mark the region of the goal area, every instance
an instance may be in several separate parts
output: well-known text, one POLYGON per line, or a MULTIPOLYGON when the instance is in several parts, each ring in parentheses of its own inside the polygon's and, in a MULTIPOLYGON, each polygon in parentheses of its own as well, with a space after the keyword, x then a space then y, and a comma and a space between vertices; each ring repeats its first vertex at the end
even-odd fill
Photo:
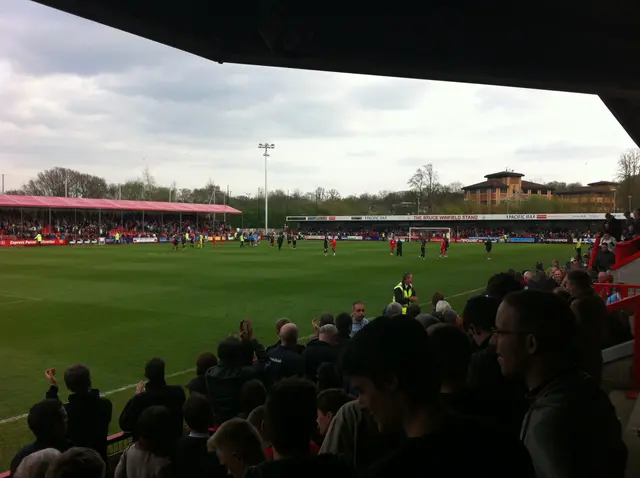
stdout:
POLYGON ((420 242, 423 238, 428 241, 432 239, 440 239, 446 236, 446 237, 450 238, 451 228, 447 227, 410 227, 407 242, 420 242))

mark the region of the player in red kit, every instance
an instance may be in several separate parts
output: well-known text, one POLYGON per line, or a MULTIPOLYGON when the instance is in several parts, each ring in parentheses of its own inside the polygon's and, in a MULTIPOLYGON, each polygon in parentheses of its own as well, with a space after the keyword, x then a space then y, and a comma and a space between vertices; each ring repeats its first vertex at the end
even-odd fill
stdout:
POLYGON ((337 242, 335 237, 331 239, 331 244, 332 250, 334 257, 336 254, 336 252, 337 242))
POLYGON ((442 258, 442 257, 447 258, 447 242, 446 237, 443 237, 441 242, 441 246, 440 253, 439 257, 442 258))
POLYGON ((395 239, 393 238, 391 238, 389 242, 390 248, 390 255, 393 256, 395 251, 396 246, 397 244, 395 239))

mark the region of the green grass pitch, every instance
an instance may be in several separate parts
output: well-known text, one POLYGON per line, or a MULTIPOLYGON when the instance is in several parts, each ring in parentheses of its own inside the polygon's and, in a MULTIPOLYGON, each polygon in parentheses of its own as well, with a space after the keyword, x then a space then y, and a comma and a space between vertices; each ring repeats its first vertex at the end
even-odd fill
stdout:
MULTIPOLYGON (((32 441, 24 419, 12 419, 27 412, 31 405, 44 397, 47 386, 43 370, 56 366, 60 379, 65 368, 74 363, 85 363, 91 368, 94 384, 114 402, 113 432, 117 431, 118 414, 134 390, 130 387, 113 393, 141 380, 145 362, 156 355, 165 358, 172 383, 186 384, 194 372, 182 372, 193 367, 198 353, 216 350, 218 341, 237 330, 240 319, 251 318, 259 340, 268 345, 275 340, 274 321, 286 316, 298 324, 303 336, 312 332, 311 319, 326 311, 337 313, 350 310, 352 301, 364 300, 368 317, 377 317, 392 297, 392 290, 406 270, 413 272, 420 303, 426 304, 434 291, 442 291, 459 312, 467 298, 484 285, 491 274, 511 268, 532 268, 539 259, 547 267, 554 258, 564 262, 573 252, 569 245, 495 244, 492 261, 486 261, 483 244, 452 244, 448 259, 437 259, 439 244, 429 244, 426 261, 418 260, 419 244, 405 244, 404 258, 390 257, 387 243, 338 243, 337 256, 324 257, 321 241, 299 241, 297 251, 285 246, 281 252, 265 243, 256 248, 240 249, 237 243, 172 252, 169 244, 0 249, 0 395, 0 470, 7 469, 11 458, 20 446, 32 441)), ((62 383, 60 397, 67 397, 62 383)))

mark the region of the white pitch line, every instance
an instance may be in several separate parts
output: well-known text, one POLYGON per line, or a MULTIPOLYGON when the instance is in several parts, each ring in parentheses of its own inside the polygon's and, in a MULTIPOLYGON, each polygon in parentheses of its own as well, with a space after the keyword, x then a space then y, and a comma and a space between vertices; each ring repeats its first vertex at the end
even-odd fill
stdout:
MULTIPOLYGON (((131 389, 136 388, 138 384, 136 382, 135 384, 131 384, 107 391, 101 394, 103 396, 107 396, 131 389)), ((27 418, 28 414, 22 414, 16 416, 10 417, 0 420, 0 425, 1 425, 21 420, 22 419, 27 418)), ((171 378, 186 374, 195 371, 195 368, 191 368, 185 370, 165 375, 165 378, 171 378)))
MULTIPOLYGON (((451 295, 445 295, 445 300, 458 297, 467 296, 475 292, 481 291, 485 289, 485 287, 482 287, 451 295)), ((424 304, 420 304, 420 308, 432 304, 426 303, 424 304)))
POLYGON ((19 299, 21 300, 17 300, 5 302, 0 302, 0 307, 6 305, 21 303, 25 303, 32 302, 34 301, 30 299, 19 299))
POLYGON ((5 297, 16 299, 30 300, 35 301, 41 301, 44 299, 39 298, 23 296, 14 295, 10 294, 4 294, 0 293, 0 296, 5 297))

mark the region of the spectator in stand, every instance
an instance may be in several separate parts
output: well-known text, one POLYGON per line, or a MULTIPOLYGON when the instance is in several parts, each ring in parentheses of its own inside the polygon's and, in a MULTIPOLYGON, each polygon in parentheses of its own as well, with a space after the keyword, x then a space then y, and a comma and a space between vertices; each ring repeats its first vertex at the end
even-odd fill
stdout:
POLYGON ((344 348, 351 337, 352 325, 353 324, 352 317, 347 313, 341 313, 336 317, 335 322, 336 327, 338 332, 336 339, 336 345, 340 353, 344 348))
POLYGON ((104 478, 106 469, 105 462, 99 454, 94 449, 79 447, 74 447, 59 455, 51 465, 46 475, 47 478, 104 478))
POLYGON ((217 364, 217 358, 213 353, 205 352, 198 356, 196 364, 196 377, 189 382, 186 386, 187 390, 189 390, 190 394, 199 393, 206 396, 207 395, 206 376, 206 372, 217 364))
POLYGON ((18 451, 11 461, 10 471, 13 476, 24 458, 38 451, 50 448, 63 452, 72 447, 72 443, 66 438, 67 430, 67 415, 65 410, 60 401, 53 399, 46 399, 34 405, 30 410, 27 419, 27 423, 29 428, 35 437, 35 441, 31 444, 18 451))
POLYGON ((209 369, 206 373, 206 380, 209 400, 213 410, 215 423, 219 425, 230 419, 238 416, 240 412, 240 396, 243 385, 250 380, 258 376, 258 367, 243 365, 243 350, 241 342, 238 338, 230 337, 220 342, 217 352, 219 360, 217 365, 209 369))
POLYGON ((171 464, 170 455, 176 441, 174 417, 170 411, 164 406, 149 406, 142 411, 135 426, 135 434, 138 438, 121 456, 115 471, 114 478, 169 478, 171 474, 171 464))
POLYGON ((239 415, 240 418, 247 418, 252 411, 257 407, 265 404, 267 393, 264 385, 259 379, 253 379, 246 382, 242 387, 240 394, 240 404, 241 412, 239 415))
POLYGON ((529 284, 533 279, 533 275, 531 271, 527 270, 528 271, 524 271, 523 275, 523 279, 521 283, 525 288, 529 286, 529 284))
POLYGON ((327 312, 321 314, 319 322, 314 318, 312 321, 312 325, 314 330, 314 335, 308 340, 307 346, 313 342, 318 340, 319 330, 322 326, 327 325, 335 325, 335 320, 332 314, 327 312))
POLYGON ((352 314, 352 325, 351 336, 355 335, 359 331, 369 323, 368 319, 365 318, 365 304, 361 301, 357 301, 353 303, 352 314))
POLYGON ((528 290, 508 295, 500 306, 496 321, 497 328, 494 337, 502 371, 505 376, 518 376, 523 378, 534 399, 523 422, 521 437, 531 455, 538 477, 600 477, 623 478, 628 453, 622 440, 621 427, 614 408, 606 394, 591 377, 575 367, 573 348, 566 345, 576 338, 576 322, 568 304, 555 294, 528 290))
POLYGON ((608 314, 605 303, 602 298, 595 292, 589 275, 586 271, 578 270, 571 270, 568 275, 568 289, 572 296, 570 306, 577 320, 580 341, 579 345, 581 350, 580 355, 581 359, 579 363, 582 369, 591 375, 597 384, 601 383, 603 363, 601 349, 609 342, 608 333, 608 314))
POLYGON ((189 434, 181 437, 177 442, 172 457, 172 476, 177 477, 202 478, 222 478, 226 477, 226 471, 219 461, 215 453, 208 453, 207 444, 210 437, 209 430, 213 425, 213 414, 208 399, 202 394, 196 393, 187 399, 184 409, 184 417, 189 430, 189 434))
POLYGON ((242 365, 247 366, 254 365, 255 361, 262 362, 266 362, 266 351, 264 347, 254 336, 253 326, 251 320, 245 318, 240 323, 240 335, 242 350, 242 365))
POLYGON ((604 233, 601 239, 600 244, 606 244, 609 251, 615 254, 616 246, 617 242, 615 238, 611 235, 607 233, 604 233))
POLYGON ((318 340, 310 341, 301 357, 305 360, 306 377, 314 383, 317 382, 319 366, 324 363, 333 363, 337 360, 339 350, 336 346, 338 333, 337 329, 334 325, 328 324, 320 327, 318 336, 318 340))
POLYGON ((441 321, 436 317, 430 314, 421 314, 416 317, 416 319, 423 327, 426 331, 430 326, 441 323, 441 321))
POLYGON ((22 460, 15 473, 11 475, 14 478, 45 478, 47 472, 50 466, 61 453, 57 450, 53 448, 46 448, 31 454, 22 460))
POLYGON ((356 476, 353 471, 341 458, 334 455, 312 455, 310 444, 316 431, 317 408, 316 389, 312 383, 306 380, 291 378, 278 383, 273 387, 266 404, 266 424, 273 446, 274 461, 268 461, 246 471, 245 478, 266 477, 279 477, 283 478, 304 476, 310 478, 325 478, 329 476, 339 478, 356 476))
POLYGON ((631 215, 631 211, 626 211, 624 214, 625 218, 624 223, 624 228, 622 236, 622 240, 627 241, 631 240, 635 235, 634 220, 631 215))
POLYGON ((533 477, 533 472, 530 459, 523 446, 517 439, 505 436, 469 419, 449 415, 441 403, 439 372, 433 358, 433 351, 427 333, 416 320, 400 317, 393 319, 382 317, 374 321, 351 341, 343 358, 343 369, 350 377, 353 385, 360 391, 359 402, 373 414, 380 430, 388 430, 402 427, 408 438, 406 444, 399 449, 388 454, 371 466, 367 473, 367 477, 414 476, 419 469, 421 476, 450 476, 533 477), (501 460, 486 459, 495 454, 495 450, 500 450, 501 460), (458 452, 465 449, 463 460, 458 452))
POLYGON ((320 436, 323 437, 327 434, 328 429, 333 419, 343 405, 353 400, 353 398, 348 395, 341 389, 328 389, 319 393, 317 397, 317 423, 320 436))
POLYGON ((268 352, 268 356, 269 364, 266 373, 267 384, 270 386, 283 379, 294 376, 304 377, 305 373, 305 361, 301 355, 297 352, 298 338, 298 328, 294 323, 289 323, 282 326, 280 333, 280 345, 268 352))
POLYGON ((600 243, 600 249, 597 254, 595 260, 594 269, 599 272, 600 270, 605 272, 611 269, 615 263, 615 254, 610 251, 607 243, 600 243))
POLYGON ((317 386, 318 392, 329 389, 338 388, 342 388, 345 386, 345 382, 339 370, 339 362, 330 363, 328 362, 322 364, 318 367, 317 386))
MULTIPOLYGON (((109 426, 112 416, 112 403, 107 399, 100 396, 99 390, 92 388, 90 369, 83 365, 74 365, 65 370, 64 381, 67 388, 72 392, 69 396, 69 402, 64 405, 67 415, 67 438, 75 445, 81 447, 87 447, 97 451, 106 462, 107 458, 107 438, 109 426)), ((50 386, 45 398, 58 400, 58 389, 55 369, 48 369, 45 374, 50 386)))
POLYGON ((407 307, 407 311, 406 315, 411 318, 416 318, 421 313, 421 309, 419 305, 414 303, 415 304, 411 304, 407 307))
MULTIPOLYGON (((276 321, 276 332, 278 337, 278 341, 272 345, 266 348, 266 353, 273 349, 278 347, 281 345, 280 336, 280 332, 283 326, 292 322, 286 318, 281 318, 276 321)), ((302 354, 305 348, 303 344, 297 344, 296 349, 297 353, 302 354)))
POLYGON ((216 454, 221 464, 225 466, 229 475, 235 478, 241 478, 246 477, 249 469, 262 463, 266 460, 260 435, 254 426, 246 420, 239 418, 233 418, 221 425, 208 442, 208 450, 216 454))
MULTIPOLYGON (((485 293, 488 296, 501 301, 505 296, 511 292, 522 290, 523 286, 510 274, 506 273, 498 273, 490 278, 488 281, 485 293)), ((539 264, 541 268, 543 264, 539 264)))
POLYGON ((265 405, 261 405, 253 410, 247 419, 247 421, 253 425, 258 432, 262 440, 263 450, 271 448, 271 443, 266 430, 265 419, 266 421, 266 409, 265 405))
POLYGON ((432 313, 436 312, 436 306, 439 301, 444 301, 445 297, 443 293, 439 292, 435 292, 432 296, 431 300, 432 308, 432 313))
POLYGON ((617 220, 612 214, 606 212, 605 217, 605 221, 604 230, 605 234, 609 234, 617 241, 621 241, 622 231, 622 226, 621 221, 617 220))
POLYGON ((402 305, 396 302, 392 302, 386 307, 384 315, 391 318, 396 317, 398 317, 402 315, 402 305))
POLYGON ((135 396, 128 401, 120 416, 119 424, 122 430, 135 433, 136 424, 146 408, 160 406, 165 407, 171 415, 173 435, 176 439, 182 435, 183 429, 183 407, 186 399, 183 387, 176 385, 167 385, 165 378, 165 362, 159 358, 153 358, 146 364, 145 371, 146 382, 142 380, 137 386, 135 396))

